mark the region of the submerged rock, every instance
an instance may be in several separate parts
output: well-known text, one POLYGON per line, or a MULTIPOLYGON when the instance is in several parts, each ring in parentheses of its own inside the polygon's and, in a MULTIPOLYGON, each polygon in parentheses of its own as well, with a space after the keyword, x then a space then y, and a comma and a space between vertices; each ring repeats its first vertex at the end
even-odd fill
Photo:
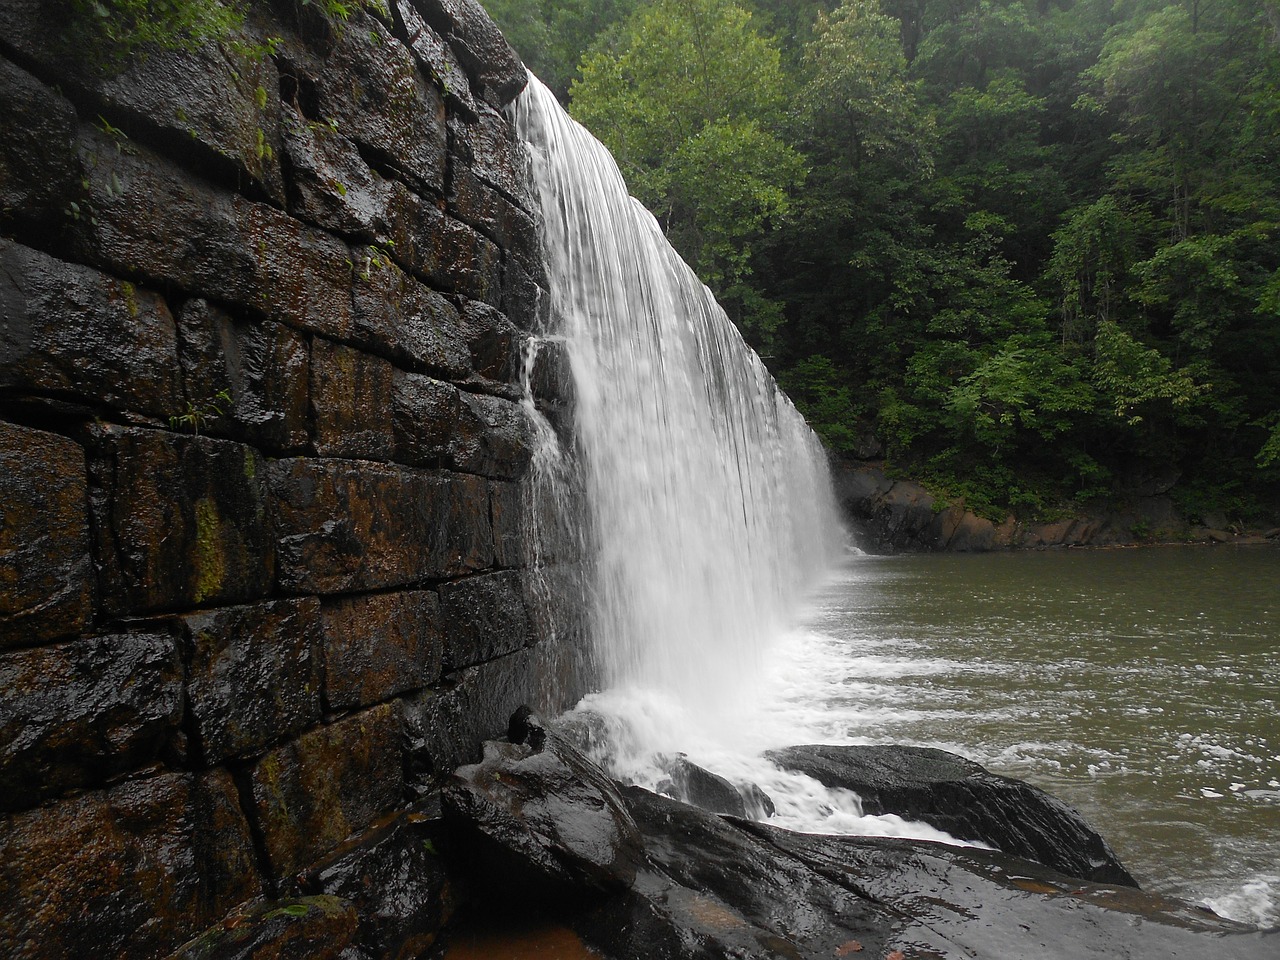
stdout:
POLYGON ((766 756, 779 766, 809 775, 830 788, 844 788, 859 795, 866 815, 894 814, 908 820, 925 822, 960 839, 981 841, 1009 854, 1033 860, 1068 875, 1096 882, 1138 886, 1103 838, 1070 806, 1025 782, 992 774, 973 761, 936 749, 906 746, 850 746, 806 745, 767 752, 766 756))

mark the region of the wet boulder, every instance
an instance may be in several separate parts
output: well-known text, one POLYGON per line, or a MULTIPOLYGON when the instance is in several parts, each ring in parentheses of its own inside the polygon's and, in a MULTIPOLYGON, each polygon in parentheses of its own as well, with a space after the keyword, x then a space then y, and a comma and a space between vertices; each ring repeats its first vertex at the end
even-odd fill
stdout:
POLYGON ((899 917, 895 938, 900 957, 1067 960, 1083 957, 1125 957, 1134 960, 1164 960, 1174 957, 1257 960, 1275 956, 1280 943, 1280 931, 1260 931, 1186 902, 1113 885, 1085 883, 1036 863, 993 851, 904 839, 805 835, 753 823, 745 828, 786 856, 796 858, 834 883, 854 890, 899 917))
POLYGON ((1103 838, 1071 807, 1025 782, 992 774, 973 761, 936 749, 905 746, 850 746, 806 745, 767 752, 768 758, 781 767, 809 775, 829 787, 847 789, 859 795, 866 815, 895 814, 905 819, 925 822, 960 839, 982 841, 1006 853, 1043 863, 1067 875, 1097 882, 1138 886, 1103 838))
POLYGON ((440 836, 442 828, 438 804, 427 803, 408 811, 349 845, 345 845, 301 877, 304 891, 338 898, 353 905, 360 922, 357 940, 367 956, 382 958, 406 958, 422 956, 433 944, 437 934, 453 910, 454 894, 441 852, 440 836))
POLYGON ((593 897, 625 889, 634 880, 641 856, 640 835, 613 781, 574 747, 522 709, 510 725, 514 742, 487 741, 482 762, 459 768, 442 794, 446 818, 473 848, 478 877, 499 894, 519 902, 554 902, 562 897, 593 897))
POLYGON ((661 757, 661 765, 669 777, 659 785, 659 792, 712 813, 731 815, 746 818, 747 812, 742 795, 730 781, 692 762, 683 754, 678 754, 673 757, 661 757))

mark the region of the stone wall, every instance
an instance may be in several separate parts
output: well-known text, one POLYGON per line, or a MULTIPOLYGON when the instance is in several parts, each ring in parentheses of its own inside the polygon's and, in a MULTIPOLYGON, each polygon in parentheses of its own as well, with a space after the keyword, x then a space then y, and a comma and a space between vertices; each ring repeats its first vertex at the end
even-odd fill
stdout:
MULTIPOLYGON (((550 711, 577 697, 579 628, 551 620, 530 598, 574 577, 555 574, 533 586, 520 524, 531 431, 519 402, 522 344, 538 321, 543 265, 520 153, 500 109, 524 86, 524 69, 474 0, 408 0, 360 5, 345 24, 291 0, 252 4, 251 37, 279 39, 269 58, 212 47, 193 53, 156 51, 119 71, 103 70, 95 51, 69 48, 62 0, 5 0, 0 9, 0 697, 0 957, 306 956, 410 957, 429 945, 455 898, 437 860, 434 788, 524 701, 550 711)), ((541 403, 562 411, 564 394, 553 375, 539 376, 541 403)))

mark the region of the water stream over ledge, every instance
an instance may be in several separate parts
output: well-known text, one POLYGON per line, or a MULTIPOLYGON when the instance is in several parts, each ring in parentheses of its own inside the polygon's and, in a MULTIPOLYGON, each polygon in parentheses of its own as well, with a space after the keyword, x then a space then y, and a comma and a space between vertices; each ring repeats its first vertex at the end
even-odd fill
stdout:
POLYGON ((552 330, 566 341, 577 397, 575 441, 584 465, 591 553, 595 562, 592 630, 606 687, 631 686, 664 691, 692 710, 711 713, 737 700, 742 687, 758 675, 764 650, 793 620, 804 592, 828 566, 840 544, 840 524, 820 443, 708 291, 666 241, 653 217, 630 197, 610 153, 564 113, 553 97, 535 78, 515 105, 516 124, 532 155, 535 190, 541 202, 550 282, 552 330))

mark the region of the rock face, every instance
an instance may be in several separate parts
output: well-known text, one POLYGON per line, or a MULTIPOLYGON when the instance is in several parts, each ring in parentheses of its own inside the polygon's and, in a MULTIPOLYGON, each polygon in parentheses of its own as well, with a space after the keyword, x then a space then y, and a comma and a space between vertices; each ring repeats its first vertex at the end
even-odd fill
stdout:
POLYGON ((1044 523, 1025 523, 1012 517, 998 523, 968 511, 962 503, 941 503, 918 482, 890 478, 880 464, 871 462, 837 462, 832 464, 836 493, 864 549, 874 552, 927 551, 977 552, 1018 548, 1038 548, 1058 546, 1110 546, 1141 543, 1148 537, 1166 541, 1261 543, 1276 537, 1273 532, 1234 534, 1223 530, 1192 525, 1181 517, 1167 493, 1174 479, 1153 480, 1141 477, 1129 487, 1130 506, 1104 516, 1076 518, 1044 523))
MULTIPOLYGON (((535 610, 522 515, 531 437, 519 385, 523 353, 539 312, 545 273, 522 151, 501 111, 527 81, 520 62, 475 0, 406 0, 352 5, 348 21, 328 21, 315 3, 247 3, 249 39, 275 38, 270 55, 252 56, 231 44, 112 60, 104 43, 71 50, 62 19, 92 13, 85 4, 5 0, 0 14, 0 458, 0 957, 253 957, 409 958, 430 949, 454 899, 437 847, 442 818, 430 801, 454 766, 474 760, 524 701, 555 711, 582 694, 580 619, 564 612, 553 631, 542 607, 568 611, 580 594, 577 556, 538 572, 535 610)), ((537 403, 563 420, 573 402, 564 383, 541 383, 537 403)))
POLYGON ((780 767, 804 773, 827 786, 850 790, 861 798, 864 815, 894 814, 908 820, 925 822, 959 839, 980 841, 1008 854, 1039 862, 1063 874, 1095 882, 1137 887, 1105 840, 1071 807, 1025 782, 992 774, 976 763, 939 749, 903 746, 844 746, 808 745, 770 751, 765 755, 780 767))
POLYGON ((1275 955, 1280 932, 1262 933, 1189 906, 1122 887, 1086 882, 1009 854, 919 841, 803 835, 712 813, 633 787, 614 785, 568 742, 524 717, 513 724, 514 743, 487 743, 484 763, 462 769, 448 791, 450 817, 461 834, 478 837, 463 855, 473 856, 477 846, 499 853, 505 870, 486 870, 488 910, 528 902, 532 891, 554 889, 558 917, 610 960, 671 960, 756 957, 823 958, 863 955, 894 960, 1115 957, 1156 960, 1177 956, 1209 956, 1258 960, 1275 955))

